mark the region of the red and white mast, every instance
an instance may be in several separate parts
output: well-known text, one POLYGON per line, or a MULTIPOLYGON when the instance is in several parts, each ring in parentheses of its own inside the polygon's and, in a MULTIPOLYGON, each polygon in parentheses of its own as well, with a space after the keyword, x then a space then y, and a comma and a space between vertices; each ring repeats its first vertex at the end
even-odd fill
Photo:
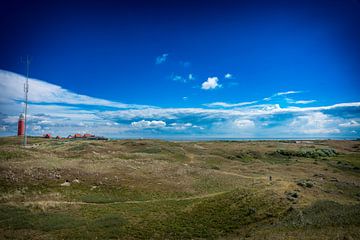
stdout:
POLYGON ((24 134, 23 145, 26 146, 27 142, 27 117, 28 99, 28 95, 29 87, 28 83, 29 71, 30 60, 28 56, 27 55, 26 62, 26 81, 24 85, 25 101, 24 118, 24 134))

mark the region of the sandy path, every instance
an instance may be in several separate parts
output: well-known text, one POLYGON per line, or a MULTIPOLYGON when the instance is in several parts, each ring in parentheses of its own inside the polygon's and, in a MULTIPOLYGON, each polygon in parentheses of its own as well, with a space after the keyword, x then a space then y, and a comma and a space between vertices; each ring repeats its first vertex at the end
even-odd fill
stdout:
POLYGON ((58 201, 54 200, 40 201, 36 201, 14 202, 9 202, 5 204, 16 205, 22 205, 26 206, 33 205, 52 206, 61 205, 106 205, 127 204, 132 204, 151 203, 169 201, 182 201, 208 198, 220 195, 228 192, 230 191, 221 191, 223 192, 219 192, 202 195, 183 198, 168 198, 160 199, 142 200, 120 201, 111 202, 105 203, 93 203, 89 202, 71 201, 58 201))

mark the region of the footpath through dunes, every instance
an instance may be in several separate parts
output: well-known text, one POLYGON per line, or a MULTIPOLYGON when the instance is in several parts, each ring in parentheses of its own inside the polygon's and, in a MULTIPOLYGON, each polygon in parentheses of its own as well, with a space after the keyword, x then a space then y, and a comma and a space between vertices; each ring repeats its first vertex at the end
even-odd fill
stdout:
POLYGON ((360 141, 234 141, 186 142, 172 142, 156 140, 124 140, 104 141, 60 140, 29 138, 30 148, 19 147, 17 138, 0 138, 0 239, 100 239, 212 239, 216 238, 229 239, 302 239, 332 239, 337 238, 360 239, 359 207, 360 199, 360 141))
POLYGON ((197 196, 188 197, 180 198, 165 198, 161 199, 141 200, 122 201, 104 202, 93 202, 71 201, 62 201, 50 200, 40 201, 42 200, 37 201, 15 202, 6 202, 7 204, 16 206, 17 205, 31 206, 32 205, 47 206, 66 205, 70 204, 71 205, 104 205, 125 204, 133 204, 152 203, 156 202, 177 201, 184 201, 191 200, 208 198, 227 193, 230 191, 225 191, 223 192, 219 192, 213 193, 197 196))

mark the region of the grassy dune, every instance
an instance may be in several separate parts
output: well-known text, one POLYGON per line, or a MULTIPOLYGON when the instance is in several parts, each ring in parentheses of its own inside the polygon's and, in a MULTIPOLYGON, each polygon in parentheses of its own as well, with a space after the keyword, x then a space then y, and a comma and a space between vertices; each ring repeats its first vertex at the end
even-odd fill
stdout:
POLYGON ((28 148, 19 147, 19 138, 0 138, 0 239, 360 239, 360 141, 243 141, 173 142, 154 140, 122 140, 106 141, 58 140, 30 138, 28 148), (61 186, 67 179, 71 186, 61 186))

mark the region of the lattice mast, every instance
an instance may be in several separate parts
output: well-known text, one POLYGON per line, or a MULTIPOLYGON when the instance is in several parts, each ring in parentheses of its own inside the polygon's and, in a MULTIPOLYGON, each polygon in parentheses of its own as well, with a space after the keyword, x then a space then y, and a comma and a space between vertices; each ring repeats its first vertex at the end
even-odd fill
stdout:
POLYGON ((30 61, 29 56, 27 56, 26 61, 26 81, 24 85, 25 101, 24 118, 24 125, 25 123, 24 134, 23 145, 26 146, 27 142, 27 116, 28 102, 28 98, 29 86, 28 82, 29 74, 29 69, 30 61))

